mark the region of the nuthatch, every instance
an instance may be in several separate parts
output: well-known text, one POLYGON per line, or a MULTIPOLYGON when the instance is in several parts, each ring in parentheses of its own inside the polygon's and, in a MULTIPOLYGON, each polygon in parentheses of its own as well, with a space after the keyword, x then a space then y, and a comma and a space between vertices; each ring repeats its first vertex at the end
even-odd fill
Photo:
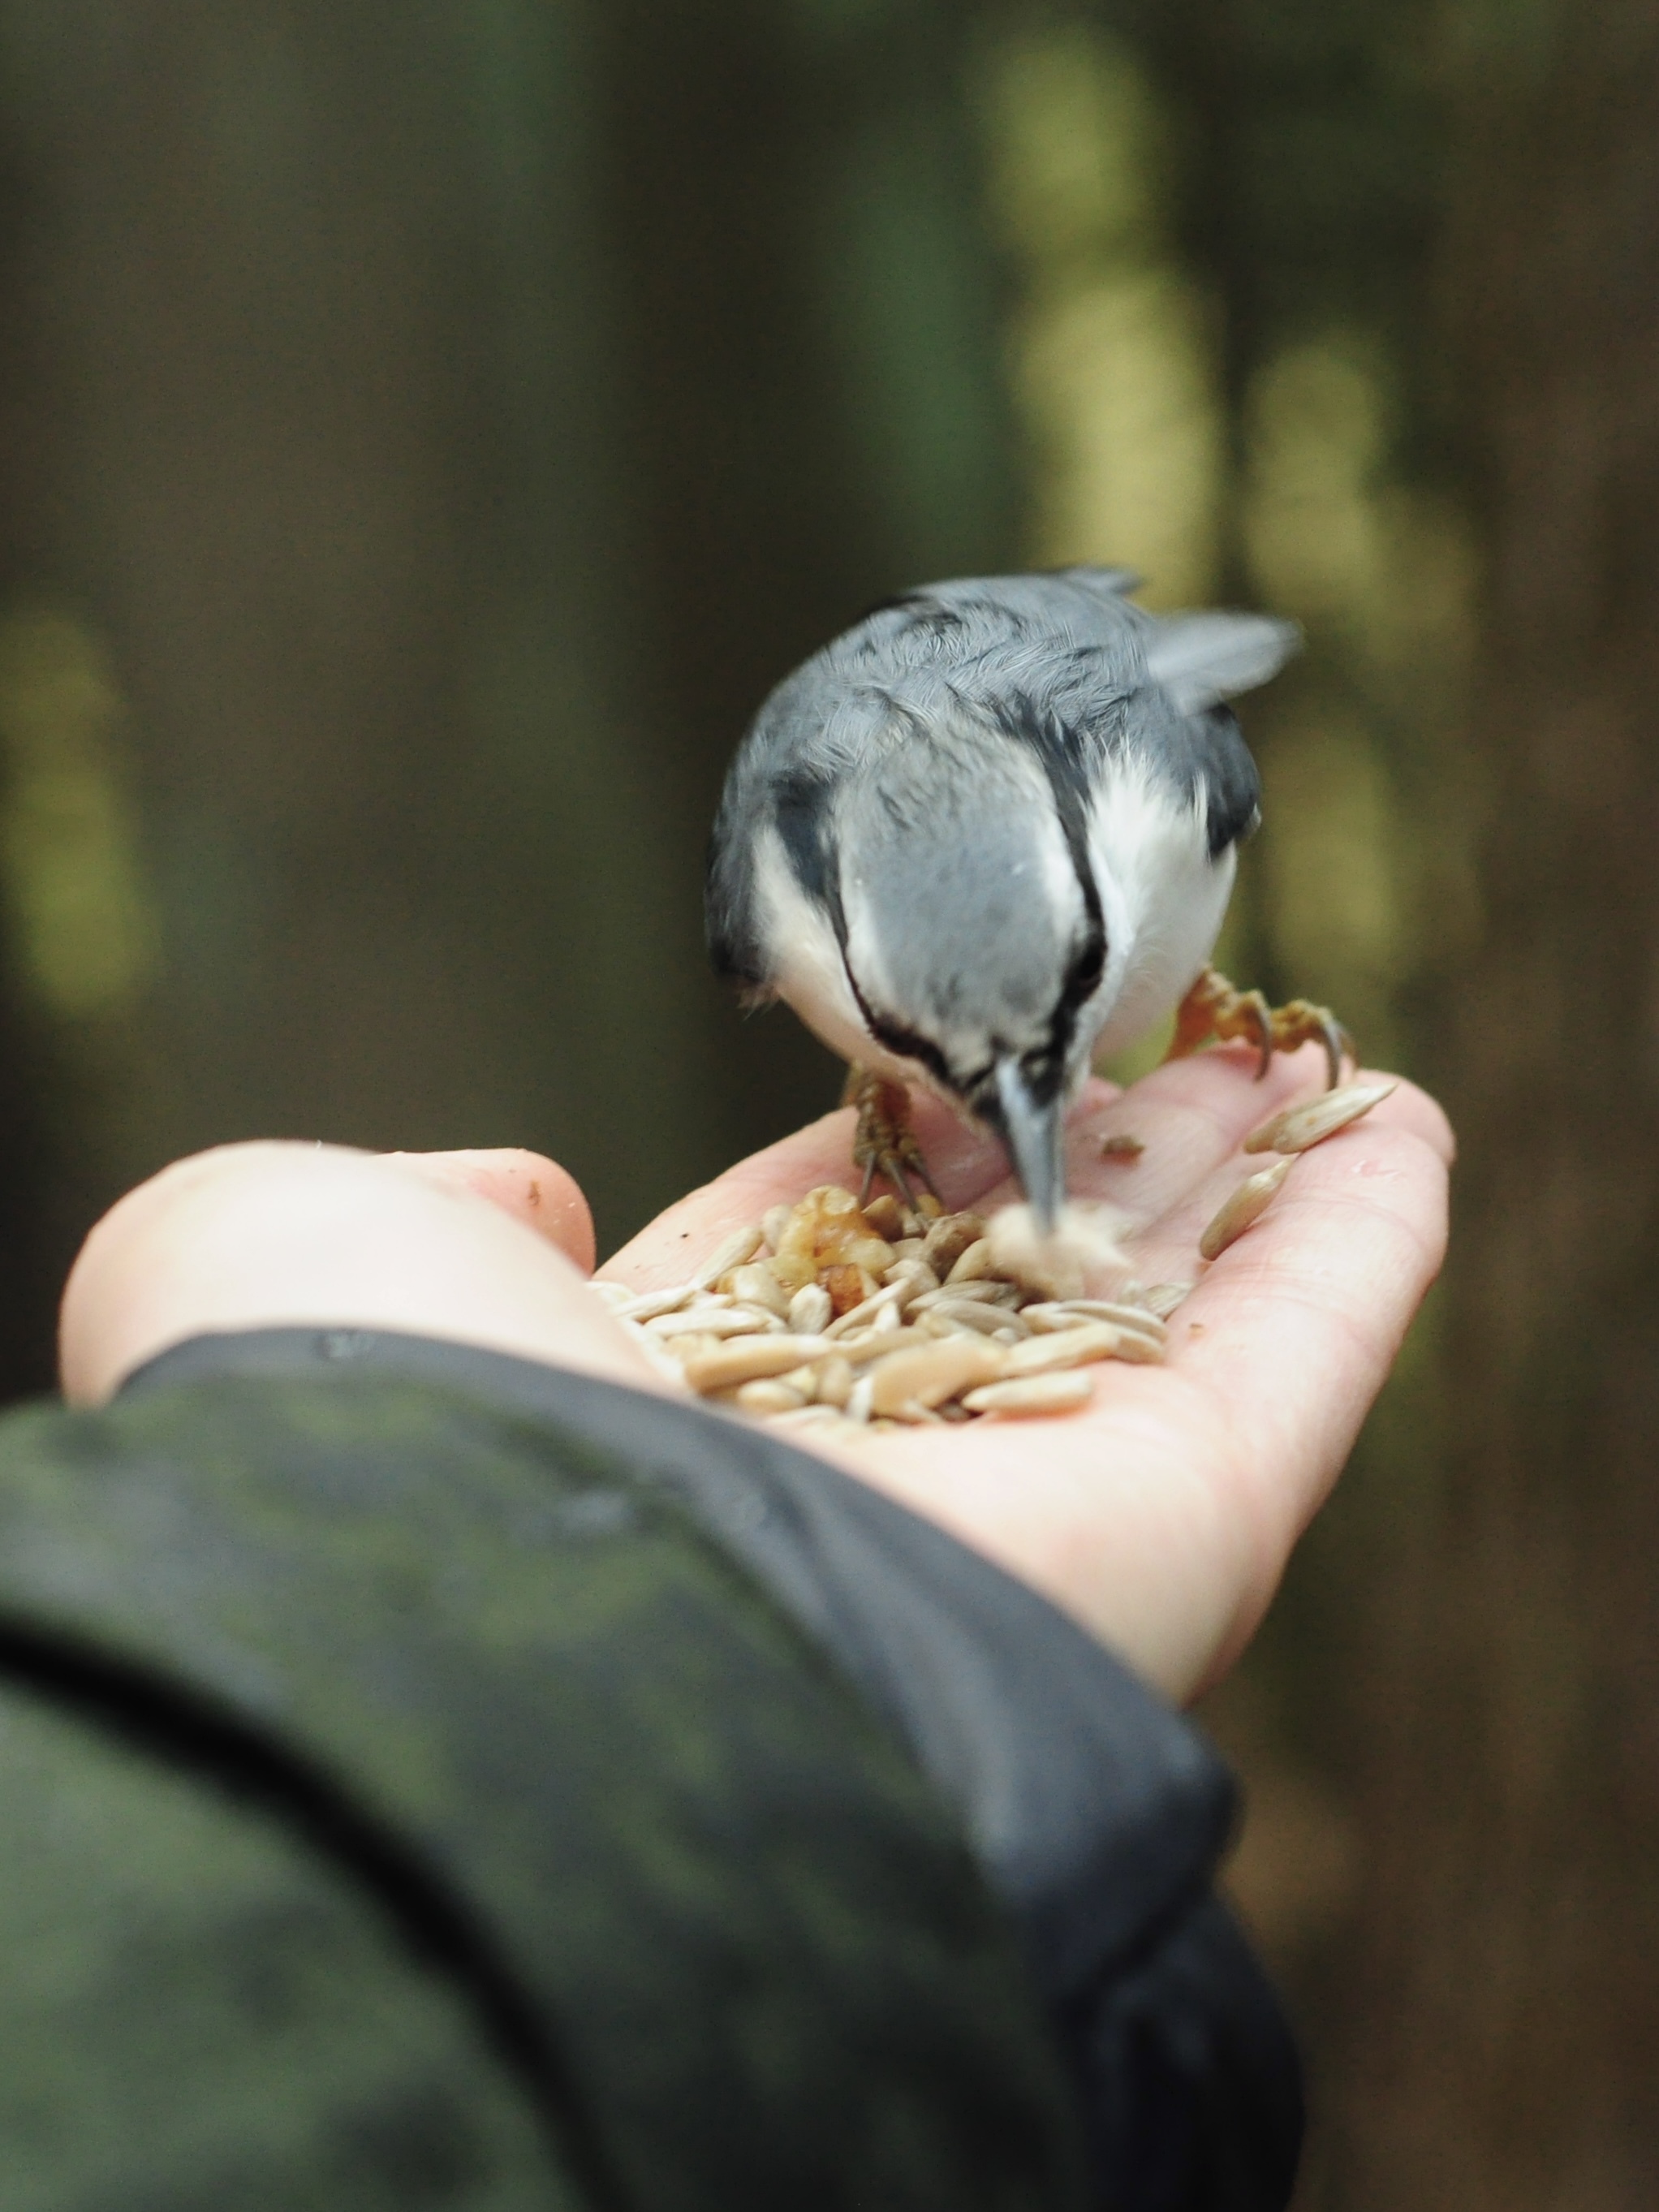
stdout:
MULTIPOLYGON (((752 1001, 781 998, 866 1080, 862 1100, 868 1117, 881 1085, 923 1084, 1000 1135, 1041 1224, 1050 1227, 1065 1192, 1061 1121, 1096 1054, 1121 1048, 1185 1002, 1177 1050, 1211 1035, 1255 1035, 1263 1051, 1322 1037, 1334 1072, 1344 1038, 1322 1008, 1271 1009, 1206 969, 1234 880, 1237 847, 1258 820, 1259 778, 1227 700, 1271 678, 1298 642, 1292 626, 1257 615, 1210 612, 1156 617, 1128 601, 1137 580, 1122 571, 1079 567, 1059 573, 948 581, 921 588, 875 611, 806 660, 763 703, 729 772, 713 835, 707 893, 708 934, 717 968, 741 980, 752 1001)), ((902 1121, 877 1115, 878 1135, 854 1155, 900 1182, 921 1164, 902 1121)))

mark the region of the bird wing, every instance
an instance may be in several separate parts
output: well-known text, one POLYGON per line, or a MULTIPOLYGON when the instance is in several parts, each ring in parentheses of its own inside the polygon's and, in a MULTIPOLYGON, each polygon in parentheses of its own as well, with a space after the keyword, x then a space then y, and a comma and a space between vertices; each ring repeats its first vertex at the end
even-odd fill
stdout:
POLYGON ((1300 636, 1295 626, 1260 615, 1216 611, 1158 617, 1134 605, 1127 596, 1139 581, 1131 570, 1078 566, 1049 573, 949 580, 921 587, 879 607, 809 663, 845 681, 903 681, 927 671, 971 695, 980 684, 1042 696, 1052 690, 1092 696, 1103 705, 1150 681, 1165 689, 1179 713, 1193 714, 1264 684, 1296 650, 1300 636))
POLYGON ((870 769, 904 728, 967 704, 1021 743, 1037 744, 1050 773, 1088 781, 1101 757, 1133 748, 1181 799, 1202 790, 1212 851, 1224 850, 1255 817, 1255 771, 1224 700, 1267 680, 1296 647, 1295 627, 1253 614, 1206 613, 1158 617, 1127 598, 1139 581, 1130 570, 1080 566, 1048 573, 946 580, 921 587, 879 607, 809 659, 764 702, 731 770, 711 845, 708 931, 717 965, 763 988, 769 979, 755 912, 754 843, 763 823, 778 834, 794 878, 815 902, 834 897, 830 803, 839 779, 870 769))

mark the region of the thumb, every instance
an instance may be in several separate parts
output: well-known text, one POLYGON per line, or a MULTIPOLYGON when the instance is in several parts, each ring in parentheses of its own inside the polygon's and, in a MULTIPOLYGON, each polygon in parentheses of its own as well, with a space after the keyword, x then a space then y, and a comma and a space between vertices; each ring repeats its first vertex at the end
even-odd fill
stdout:
POLYGON ((546 1157, 522 1148, 505 1147, 419 1152, 393 1152, 386 1157, 438 1182, 456 1187, 489 1200, 551 1242, 586 1273, 592 1272, 595 1258, 594 1231, 590 1210, 581 1190, 568 1171, 546 1157))

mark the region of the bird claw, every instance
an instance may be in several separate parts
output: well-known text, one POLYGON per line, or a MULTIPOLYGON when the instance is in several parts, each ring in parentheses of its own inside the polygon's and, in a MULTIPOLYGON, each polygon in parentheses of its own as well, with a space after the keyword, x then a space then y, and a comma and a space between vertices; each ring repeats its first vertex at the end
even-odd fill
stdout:
POLYGON ((1257 1080, 1266 1077, 1274 1051, 1292 1051, 1310 1042, 1320 1042, 1325 1053, 1331 1089, 1341 1082, 1344 1060, 1353 1058, 1353 1042, 1347 1030, 1328 1009, 1299 999, 1273 1009, 1260 990, 1240 992, 1217 970, 1206 967, 1194 983, 1177 1012, 1176 1031, 1165 1059, 1186 1057, 1206 1042, 1241 1039, 1256 1043, 1260 1055, 1257 1080))
POLYGON ((842 1103, 857 1106, 858 1118, 852 1150, 853 1164, 863 1171, 860 1205, 867 1204, 878 1174, 886 1176, 910 1212, 925 1217, 941 1213, 944 1208, 908 1120, 908 1095, 905 1086, 885 1080, 855 1065, 850 1068, 842 1103))

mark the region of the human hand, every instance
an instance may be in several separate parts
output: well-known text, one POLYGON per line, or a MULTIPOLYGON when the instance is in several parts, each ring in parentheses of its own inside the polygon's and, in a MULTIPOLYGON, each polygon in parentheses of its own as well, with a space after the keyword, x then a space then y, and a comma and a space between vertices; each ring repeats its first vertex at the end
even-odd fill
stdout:
MULTIPOLYGON (((1332 1486, 1443 1255, 1451 1133, 1434 1103, 1406 1084, 1360 1122, 1302 1156, 1266 1214, 1210 1267, 1198 1258, 1199 1232, 1243 1175, 1265 1163, 1239 1152, 1242 1138, 1296 1095, 1310 1095, 1325 1078, 1313 1050, 1279 1060, 1257 1084, 1255 1054, 1230 1049, 1166 1065, 1121 1095, 1095 1083, 1067 1124, 1068 1183, 1074 1197, 1108 1199, 1127 1216, 1137 1273, 1144 1281, 1197 1280, 1171 1321, 1167 1364, 1096 1365, 1092 1402, 1054 1419, 901 1428, 836 1443, 808 1427, 791 1438, 877 1485, 1045 1593, 1176 1698, 1190 1698, 1226 1671, 1261 1620, 1296 1540, 1332 1486), (1146 1146, 1133 1164, 1099 1156, 1103 1135, 1132 1132, 1146 1146)), ((663 1214, 600 1271, 640 1291, 672 1285, 726 1232, 818 1183, 848 1181, 851 1112, 840 1112, 756 1155, 663 1214)), ((919 1097, 913 1119, 946 1204, 986 1212, 1018 1196, 1000 1146, 919 1097)))
MULTIPOLYGON (((1132 1219, 1145 1279, 1203 1278, 1173 1320, 1168 1365, 1097 1367, 1091 1405, 1055 1420, 890 1431, 833 1446, 805 1431, 793 1440, 883 1488, 1050 1596, 1173 1696, 1189 1697, 1225 1669, 1261 1618, 1296 1538, 1331 1486, 1443 1249, 1448 1129, 1433 1103, 1407 1086, 1341 1136, 1303 1157, 1267 1215, 1207 1271, 1197 1267, 1197 1232, 1246 1168, 1238 1139, 1316 1077, 1311 1053, 1278 1063, 1258 1086, 1244 1055, 1218 1052, 1163 1068, 1121 1097, 1093 1085, 1069 1127, 1070 1182, 1075 1195, 1110 1197, 1132 1219), (1147 1147, 1133 1166, 1098 1158, 1102 1133, 1131 1129, 1147 1147)), ((354 1326, 450 1337, 653 1389, 665 1386, 583 1282, 593 1245, 585 1204, 568 1174, 537 1155, 518 1152, 377 1156, 298 1143, 230 1146, 176 1164, 123 1199, 90 1236, 65 1290, 61 1344, 64 1390, 73 1402, 97 1402, 166 1346, 201 1333, 277 1326, 354 1326)), ((665 1212, 601 1271, 640 1289, 678 1280, 726 1231, 817 1183, 847 1179, 851 1115, 842 1112, 755 1156, 665 1212)), ((999 1148, 921 1100, 915 1118, 935 1176, 951 1206, 989 1206, 1013 1194, 999 1148)))
POLYGON ((101 1404, 137 1367, 171 1346, 202 1334, 283 1327, 354 1327, 450 1339, 656 1388, 654 1372, 586 1285, 595 1250, 589 1209, 571 1176, 543 1156, 515 1149, 383 1156, 317 1144, 270 1141, 228 1145, 177 1162, 126 1194, 90 1232, 67 1281, 59 1324, 59 1370, 70 1404, 101 1404))

